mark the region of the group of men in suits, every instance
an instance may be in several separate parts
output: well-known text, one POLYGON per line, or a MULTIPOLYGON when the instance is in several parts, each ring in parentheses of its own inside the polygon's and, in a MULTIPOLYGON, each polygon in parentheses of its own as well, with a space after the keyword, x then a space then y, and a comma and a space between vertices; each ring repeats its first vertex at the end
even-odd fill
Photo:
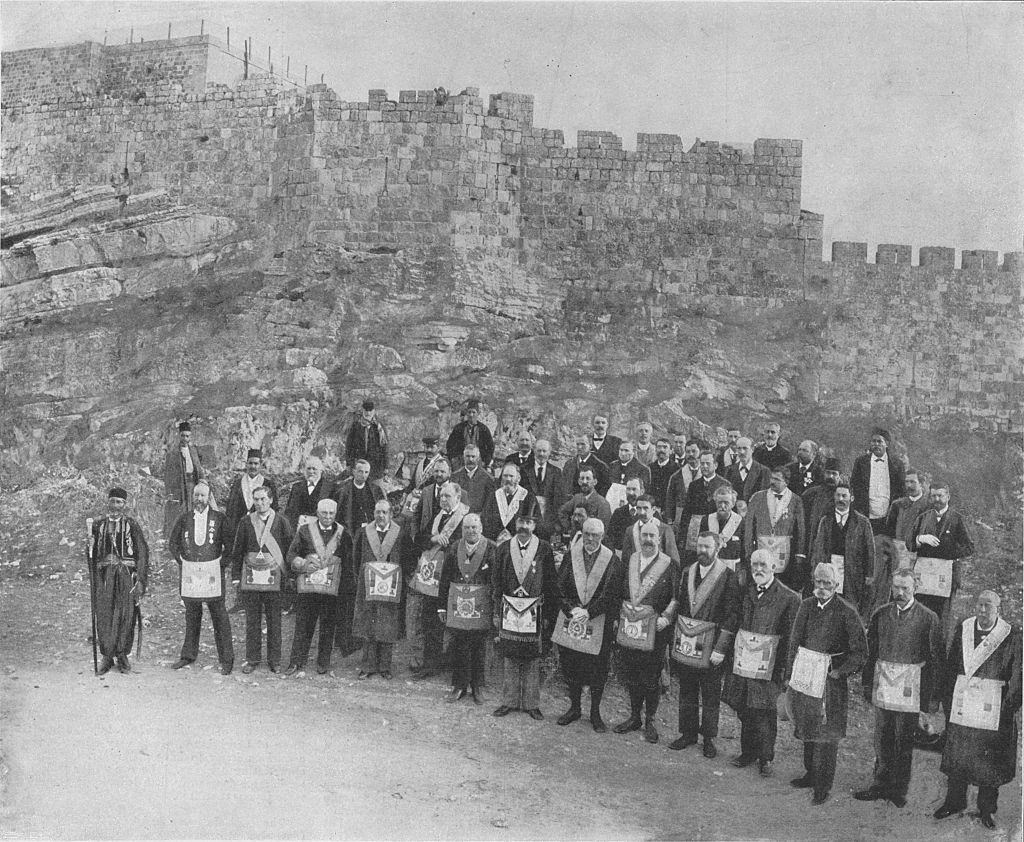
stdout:
MULTIPOLYGON (((718 452, 696 436, 655 437, 647 424, 632 442, 611 434, 606 415, 594 416, 592 431, 574 438, 575 455, 560 467, 551 462, 552 444, 525 431, 516 436, 516 449, 492 469, 494 442, 471 404, 441 451, 439 438, 427 436, 407 487, 410 504, 401 516, 371 477, 381 471, 360 455, 340 484, 329 482, 318 459, 308 458, 274 532, 265 517, 278 506, 276 486, 263 475, 261 453, 251 450, 217 529, 190 432, 168 456, 168 475, 182 496, 199 486, 197 508, 178 517, 169 544, 178 560, 212 561, 197 542, 201 530, 235 535, 228 561, 238 582, 262 567, 254 555, 274 555, 260 537, 268 534, 284 552, 283 577, 311 579, 331 563, 340 573, 336 595, 303 593, 289 674, 303 668, 316 622, 320 622, 319 670, 327 671, 333 642, 366 640, 359 678, 391 675, 391 648, 403 631, 411 640, 414 677, 434 675, 442 666, 441 636, 448 633, 452 686, 447 701, 482 697, 484 640, 496 632, 506 676, 497 717, 519 709, 540 720, 538 660, 553 640, 571 696, 561 726, 580 719, 582 689, 590 687, 590 721, 597 732, 607 730, 599 709, 613 654, 630 699, 631 715, 614 729, 620 734, 639 729, 651 743, 666 651, 679 682, 678 751, 703 739, 703 754, 713 758, 721 700, 735 709, 741 721, 741 752, 732 762, 772 775, 780 698, 805 746, 805 772, 792 786, 811 789, 813 805, 829 799, 840 741, 846 732, 848 677, 861 672, 865 695, 875 705, 878 736, 873 783, 855 797, 905 805, 914 732, 944 697, 947 715, 957 709, 943 766, 951 781, 941 818, 964 808, 966 782, 978 783, 981 821, 993 824, 996 787, 1013 777, 1002 761, 978 765, 971 748, 993 744, 979 715, 975 675, 1003 675, 998 732, 1014 728, 1012 712, 1020 707, 1020 658, 1010 653, 1016 631, 998 619, 998 595, 981 594, 978 617, 964 623, 947 658, 952 598, 961 582, 961 561, 974 552, 963 518, 949 507, 949 489, 891 455, 889 433, 876 429, 846 482, 839 459, 822 458, 814 441, 802 441, 793 454, 781 444, 778 424, 766 424, 760 444, 733 428, 718 452), (879 559, 879 536, 897 548, 885 567, 879 559)), ((266 592, 243 591, 247 620, 246 667, 259 663, 260 610, 266 615, 270 667, 280 658, 280 621, 266 592)), ((195 659, 202 602, 209 604, 222 667, 232 663, 226 613, 211 600, 186 600, 186 640, 178 666, 195 659)), ((353 440, 368 447, 387 438, 366 406, 353 440)))

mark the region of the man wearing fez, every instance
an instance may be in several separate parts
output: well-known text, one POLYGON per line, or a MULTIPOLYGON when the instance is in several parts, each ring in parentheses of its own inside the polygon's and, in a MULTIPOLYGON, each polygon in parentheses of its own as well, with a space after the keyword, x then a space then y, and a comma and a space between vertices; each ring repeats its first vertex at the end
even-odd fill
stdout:
MULTIPOLYGON (((276 483, 263 475, 263 458, 261 449, 248 449, 244 472, 231 486, 224 513, 226 534, 234 538, 241 522, 246 515, 255 511, 253 496, 254 490, 263 487, 268 489, 272 509, 276 511, 278 507, 276 483)), ((240 591, 233 607, 229 611, 230 615, 243 609, 240 591)), ((233 576, 235 586, 239 584, 237 577, 233 576)))
POLYGON ((480 402, 476 399, 471 399, 467 403, 463 419, 452 430, 446 442, 446 453, 450 462, 455 463, 459 460, 467 444, 474 444, 479 448, 482 467, 489 468, 494 456, 494 444, 491 432, 479 419, 480 409, 480 402))
MULTIPOLYGON (((415 680, 423 680, 435 674, 440 667, 442 658, 443 626, 437 614, 439 603, 439 583, 446 549, 460 539, 463 518, 469 513, 467 505, 461 503, 462 491, 458 485, 449 481, 440 487, 437 509, 427 525, 416 534, 415 553, 411 558, 407 553, 406 634, 410 642, 411 654, 410 668, 415 680)), ((428 499, 426 494, 421 504, 428 499)))
POLYGON ((540 661, 549 642, 556 619, 559 593, 557 576, 551 546, 534 534, 540 514, 536 499, 530 499, 515 516, 515 536, 497 546, 492 583, 492 601, 495 627, 498 631, 497 648, 503 659, 502 703, 492 714, 501 718, 514 710, 525 710, 534 721, 544 719, 540 707, 540 661))
POLYGON ((645 741, 656 744, 659 738, 655 718, 661 692, 660 677, 676 611, 676 596, 680 573, 678 564, 660 549, 661 537, 657 522, 652 520, 640 528, 640 547, 625 563, 624 585, 622 589, 617 637, 616 674, 628 693, 630 701, 630 716, 614 728, 615 733, 622 734, 643 729, 645 741))
POLYGON ((753 552, 749 560, 751 579, 744 590, 740 611, 740 620, 734 643, 731 671, 727 673, 723 687, 723 699, 738 715, 741 725, 741 753, 730 761, 736 768, 744 768, 757 762, 762 777, 770 777, 773 773, 774 753, 777 734, 777 700, 782 691, 790 633, 800 604, 800 597, 775 577, 776 558, 769 550, 758 549, 753 552))
POLYGON ((573 544, 559 571, 559 612, 552 640, 559 645, 559 662, 569 690, 570 708, 557 720, 559 725, 566 726, 582 718, 581 699, 584 685, 590 688, 590 722, 595 732, 602 733, 608 731, 600 712, 600 705, 608 675, 615 623, 622 597, 623 565, 611 550, 602 544, 605 528, 598 518, 589 518, 582 524, 582 540, 573 544))
POLYGON ((897 571, 892 580, 892 601, 876 610, 871 616, 867 631, 868 654, 861 679, 864 699, 874 705, 875 764, 872 785, 856 792, 853 797, 861 801, 888 800, 897 807, 905 806, 911 775, 915 730, 929 712, 937 712, 944 666, 944 641, 938 618, 914 596, 915 581, 911 569, 897 571))
POLYGON ((417 462, 413 472, 412 480, 407 490, 411 492, 417 489, 421 489, 434 478, 434 467, 437 462, 445 458, 440 451, 439 437, 432 435, 426 435, 421 439, 425 449, 424 456, 417 462))
POLYGON ((853 508, 854 499, 850 492, 850 488, 844 481, 840 481, 834 491, 834 513, 823 516, 815 532, 815 537, 810 554, 811 567, 824 563, 832 564, 837 578, 836 592, 844 597, 864 616, 870 616, 874 594, 870 579, 873 575, 875 564, 875 546, 871 525, 868 518, 853 508))
POLYGON ((785 570, 775 572, 788 585, 799 593, 808 582, 810 572, 807 565, 807 549, 804 514, 800 497, 788 488, 789 468, 784 465, 770 469, 770 484, 767 490, 757 492, 750 497, 745 522, 745 554, 748 558, 755 548, 761 547, 773 550, 785 570))
POLYGON ((815 485, 821 484, 823 480, 823 465, 818 456, 818 447, 815 441, 805 440, 799 443, 797 450, 797 458, 789 463, 788 467, 790 472, 789 487, 794 494, 801 495, 808 489, 815 485))
POLYGON ((842 463, 838 458, 829 458, 823 461, 822 481, 805 490, 801 496, 801 500, 804 511, 808 546, 809 550, 813 547, 815 535, 822 518, 834 514, 834 501, 835 489, 841 479, 842 463))
MULTIPOLYGON (((486 499, 481 516, 485 536, 499 544, 509 540, 514 529, 519 512, 534 508, 535 496, 520 484, 520 470, 510 463, 502 467, 500 478, 501 485, 486 499)), ((541 520, 539 504, 536 509, 538 515, 537 520, 541 520)))
POLYGON ((451 543, 446 549, 438 591, 438 615, 450 636, 449 657, 452 668, 451 690, 445 698, 446 702, 453 703, 462 699, 470 691, 474 704, 483 704, 482 687, 485 679, 487 638, 492 629, 492 574, 495 566, 496 550, 495 544, 483 536, 480 516, 470 512, 462 520, 462 539, 451 543))
POLYGON ((169 448, 165 458, 164 480, 165 502, 164 535, 168 540, 179 517, 188 510, 192 497, 192 488, 206 476, 196 447, 192 442, 193 433, 190 423, 186 421, 178 424, 178 444, 169 448))
POLYGON ((673 529, 666 523, 657 518, 654 511, 654 502, 652 496, 642 493, 637 499, 635 505, 635 514, 626 529, 621 539, 619 556, 624 559, 629 559, 640 546, 640 531, 645 524, 653 522, 658 526, 660 538, 659 543, 660 550, 669 556, 676 564, 680 564, 680 556, 677 546, 673 529))
POLYGON ((1001 597, 990 589, 978 594, 974 617, 969 617, 957 626, 948 652, 944 674, 945 684, 943 698, 948 721, 941 770, 948 778, 946 797, 934 814, 935 819, 942 819, 960 812, 967 806, 968 785, 978 786, 977 803, 981 824, 988 829, 994 829, 999 787, 1013 780, 1016 771, 1018 738, 1016 715, 1021 709, 1022 693, 1021 630, 999 616, 1001 597))
POLYGON ((889 454, 890 440, 889 431, 876 427, 872 432, 869 444, 869 452, 855 459, 850 479, 850 485, 856 510, 867 517, 871 523, 873 535, 885 535, 887 514, 892 501, 904 495, 905 471, 903 464, 889 454))
POLYGON ((116 663, 120 672, 127 673, 131 669, 128 657, 133 644, 136 626, 141 620, 138 605, 146 590, 149 564, 149 549, 141 527, 137 521, 126 514, 128 494, 124 488, 114 487, 108 491, 107 515, 93 523, 90 538, 91 583, 95 594, 95 614, 97 643, 103 658, 98 670, 99 675, 107 673, 116 663))
POLYGON ((357 679, 364 680, 376 674, 389 681, 392 677, 392 657, 394 644, 398 641, 401 632, 402 564, 401 528, 392 521, 392 509, 388 500, 382 499, 375 502, 372 520, 359 526, 355 533, 354 566, 357 578, 353 627, 355 634, 363 639, 363 657, 357 679))
POLYGON ((333 499, 325 498, 318 501, 316 518, 312 523, 306 522, 298 527, 287 552, 287 561, 293 573, 297 575, 296 623, 289 663, 284 675, 289 676, 304 672, 315 628, 319 622, 319 635, 317 659, 317 674, 329 672, 337 622, 339 593, 343 579, 352 577, 352 540, 347 530, 336 521, 337 505, 333 499))
POLYGON ((281 598, 283 582, 288 575, 285 554, 295 533, 287 519, 272 510, 272 489, 261 485, 253 489, 251 493, 254 511, 245 515, 237 527, 233 543, 232 560, 232 577, 239 585, 240 601, 245 611, 246 625, 245 656, 241 672, 251 674, 261 661, 262 635, 262 620, 265 616, 267 635, 267 662, 270 672, 277 672, 281 659, 281 598))
POLYGON ((584 507, 589 517, 595 517, 601 520, 607 527, 610 522, 612 513, 609 502, 595 490, 596 476, 591 466, 585 465, 579 471, 578 480, 579 492, 572 495, 569 500, 562 504, 558 513, 558 520, 564 532, 569 531, 569 523, 576 508, 580 506, 584 507))
POLYGON ((350 426, 346 437, 345 454, 346 460, 351 467, 359 459, 366 460, 370 466, 370 476, 375 479, 384 475, 387 471, 388 457, 388 438, 382 423, 377 419, 374 400, 363 400, 360 414, 355 418, 350 426))
POLYGON ((794 788, 812 788, 812 805, 819 806, 828 799, 834 780, 839 741, 846 736, 849 703, 847 679, 862 669, 867 659, 867 644, 862 623, 855 607, 836 594, 837 572, 829 562, 815 565, 812 577, 813 595, 802 602, 796 616, 789 642, 787 678, 796 738, 804 742, 804 776, 791 782, 794 788))
POLYGON ((495 489, 495 482, 489 471, 480 466, 480 455, 479 448, 475 445, 467 445, 463 452, 463 465, 451 475, 451 481, 459 485, 463 490, 470 513, 479 514, 482 510, 485 502, 495 489))
POLYGON ((192 663, 198 657, 203 603, 207 605, 213 626, 221 674, 228 675, 233 670, 234 654, 229 617, 225 608, 223 571, 231 562, 232 538, 224 532, 225 515, 209 506, 209 487, 205 481, 199 481, 192 490, 193 511, 181 515, 174 525, 168 544, 168 551, 179 565, 181 572, 180 594, 185 604, 185 637, 179 660, 172 664, 172 669, 180 669, 192 663))
POLYGON ((952 603, 961 583, 962 558, 974 555, 974 546, 966 527, 963 517, 949 506, 950 494, 948 483, 936 480, 930 490, 930 507, 917 518, 912 534, 912 542, 917 553, 914 569, 919 581, 918 598, 939 616, 945 639, 949 639, 953 626, 952 603))

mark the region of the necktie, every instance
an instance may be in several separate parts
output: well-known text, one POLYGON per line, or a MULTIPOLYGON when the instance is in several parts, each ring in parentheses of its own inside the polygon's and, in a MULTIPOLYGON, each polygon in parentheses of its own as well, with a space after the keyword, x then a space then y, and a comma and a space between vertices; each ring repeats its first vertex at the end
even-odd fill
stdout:
POLYGON ((783 498, 783 494, 781 493, 775 493, 775 496, 777 500, 781 501, 783 498))
POLYGON ((383 544, 384 540, 387 535, 387 531, 382 531, 378 529, 377 531, 379 542, 383 544))
POLYGON ((506 492, 506 498, 508 503, 511 504, 514 494, 510 492, 506 492))
POLYGON ((742 481, 746 479, 748 473, 748 469, 745 465, 741 465, 739 471, 742 481))
POLYGON ((538 487, 541 487, 543 484, 543 474, 544 476, 543 465, 537 469, 537 477, 538 487))
POLYGON ((759 598, 766 592, 767 588, 767 586, 758 586, 757 589, 757 597, 759 598))

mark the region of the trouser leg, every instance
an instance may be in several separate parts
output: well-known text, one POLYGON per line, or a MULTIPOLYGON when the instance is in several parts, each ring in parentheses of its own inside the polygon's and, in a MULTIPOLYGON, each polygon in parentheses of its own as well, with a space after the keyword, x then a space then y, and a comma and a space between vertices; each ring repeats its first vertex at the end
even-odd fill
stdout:
POLYGON ((290 657, 290 664, 301 669, 306 665, 311 645, 312 635, 316 619, 312 602, 315 596, 308 594, 301 594, 296 597, 295 604, 296 612, 295 627, 290 657))
POLYGON ((481 633, 469 636, 469 657, 470 667, 469 674, 470 686, 475 689, 482 687, 485 682, 486 662, 486 651, 488 635, 481 633))
POLYGON ((591 714, 591 719, 595 719, 600 718, 600 706, 606 683, 603 679, 600 683, 592 683, 590 687, 591 714))
POLYGON ((346 591, 344 582, 343 589, 338 598, 335 625, 335 636, 334 643, 343 655, 348 653, 352 644, 353 636, 353 616, 355 600, 355 592, 350 585, 346 591))
POLYGON ((393 652, 393 643, 377 642, 377 659, 379 668, 381 672, 391 672, 393 652))
POLYGON ((229 616, 226 609, 224 597, 215 600, 211 600, 207 603, 214 631, 215 641, 218 653, 218 658, 221 664, 228 665, 233 664, 234 660, 233 644, 229 616))
POLYGON ((627 688, 629 694, 631 713, 631 718, 639 721, 641 717, 644 699, 644 693, 643 689, 631 683, 627 688))
POLYGON ((952 777, 948 777, 947 790, 944 805, 954 810, 963 810, 967 805, 967 799, 968 781, 963 778, 952 777))
POLYGON ((992 786, 978 786, 977 806, 980 813, 990 815, 995 813, 997 809, 998 795, 998 787, 992 786))
POLYGON ((649 723, 654 720, 659 704, 661 692, 658 686, 653 689, 646 689, 644 692, 644 700, 646 719, 649 723))
POLYGON ((743 706, 738 713, 741 725, 740 742, 741 740, 741 755, 745 757, 757 757, 757 751, 756 726, 752 709, 743 706))
POLYGON ((185 600, 185 637, 180 656, 182 660, 194 661, 198 656, 201 622, 202 618, 202 601, 185 600))
POLYGON ((570 709, 579 710, 581 706, 582 685, 574 681, 568 683, 568 692, 570 704, 570 709))
POLYGON ((409 641, 411 649, 410 664, 410 669, 419 669, 424 665, 423 656, 424 643, 423 622, 423 606, 424 598, 422 594, 411 590, 407 592, 406 611, 406 635, 409 641))
POLYGON ((523 671, 522 684, 523 705, 524 709, 529 710, 539 708, 540 704, 540 658, 534 658, 525 663, 523 671))
POLYGON ((812 779, 815 777, 814 751, 814 743, 806 741, 803 744, 803 762, 806 775, 812 779))
POLYGON ((838 740, 828 742, 817 742, 813 744, 814 750, 814 790, 816 794, 827 795, 831 790, 834 780, 836 768, 838 749, 838 740))
POLYGON ((267 626, 267 660, 270 665, 275 667, 281 662, 282 638, 281 618, 282 614, 282 602, 281 593, 265 593, 262 600, 267 626))
POLYGON ((520 709, 523 703, 522 694, 522 673, 520 661, 505 657, 503 661, 503 674, 502 693, 503 705, 515 709, 520 709))
POLYGON ((718 734, 723 676, 719 668, 713 667, 700 673, 701 719, 700 732, 705 740, 715 738, 718 734))
POLYGON ((777 736, 777 714, 774 706, 769 710, 757 710, 758 759, 764 762, 774 761, 774 755, 777 736))
POLYGON ((912 772, 914 737, 918 719, 918 715, 914 713, 899 713, 895 715, 895 724, 893 738, 893 750, 892 770, 890 777, 890 790, 893 795, 905 797, 908 791, 912 772))
POLYGON ((452 672, 451 686, 456 690, 466 690, 469 684, 470 670, 470 656, 469 641, 466 635, 453 630, 449 649, 452 672))
POLYGON ((698 731, 700 714, 699 697, 700 688, 697 671, 679 667, 677 671, 679 682, 678 719, 678 730, 682 738, 691 739, 696 739, 698 731))
POLYGON ((318 644, 317 664, 320 669, 330 669, 338 614, 337 601, 335 597, 320 597, 319 614, 320 630, 318 644))
POLYGON ((435 597, 424 597, 423 601, 421 621, 423 630, 423 664, 425 668, 436 669, 440 666, 442 659, 443 636, 444 628, 437 614, 439 600, 435 597))
POLYGON ((240 597, 245 617, 245 660, 254 665, 259 663, 261 659, 262 643, 262 626, 261 622, 262 608, 262 593, 249 591, 242 591, 240 597))

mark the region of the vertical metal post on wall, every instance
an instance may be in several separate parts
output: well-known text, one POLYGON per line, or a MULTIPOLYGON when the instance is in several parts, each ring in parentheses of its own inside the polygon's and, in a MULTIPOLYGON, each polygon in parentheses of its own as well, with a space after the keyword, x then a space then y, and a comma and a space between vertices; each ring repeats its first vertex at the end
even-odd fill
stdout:
POLYGON ((201 19, 200 34, 200 36, 204 35, 205 19, 201 19))
POLYGON ((171 40, 171 30, 172 26, 170 22, 168 25, 168 29, 167 40, 171 40))
POLYGON ((229 25, 226 29, 227 33, 226 37, 227 39, 227 48, 230 52, 230 29, 229 25))

